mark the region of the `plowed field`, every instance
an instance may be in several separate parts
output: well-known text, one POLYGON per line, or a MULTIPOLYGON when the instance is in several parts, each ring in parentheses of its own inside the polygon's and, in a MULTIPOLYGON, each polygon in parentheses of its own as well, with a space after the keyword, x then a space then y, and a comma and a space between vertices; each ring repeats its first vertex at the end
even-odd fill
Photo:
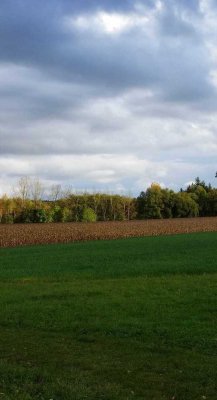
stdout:
POLYGON ((81 223, 62 223, 40 224, 32 224, 0 225, 0 247, 13 247, 23 245, 55 243, 63 243, 77 241, 123 238, 130 237, 152 236, 173 234, 197 232, 217 231, 217 217, 212 217, 208 218, 194 218, 182 219, 160 220, 156 220, 113 222, 81 223))

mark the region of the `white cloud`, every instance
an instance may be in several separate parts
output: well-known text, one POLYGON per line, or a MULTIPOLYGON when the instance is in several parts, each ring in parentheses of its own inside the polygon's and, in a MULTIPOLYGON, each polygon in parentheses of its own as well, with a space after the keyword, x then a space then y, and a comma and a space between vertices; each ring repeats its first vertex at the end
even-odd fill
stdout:
POLYGON ((79 27, 84 27, 90 29, 94 24, 99 30, 103 30, 105 33, 110 34, 116 34, 121 32, 130 27, 134 24, 133 19, 132 17, 120 14, 114 13, 99 12, 94 16, 91 18, 85 19, 85 17, 78 17, 76 24, 79 27))
POLYGON ((155 8, 139 7, 135 7, 135 11, 127 14, 123 13, 101 11, 91 14, 85 14, 77 16, 67 16, 64 20, 64 26, 68 29, 77 29, 81 31, 88 31, 97 32, 98 34, 102 33, 115 36, 126 32, 133 29, 139 29, 144 32, 149 36, 153 36, 156 26, 156 19, 158 15, 162 10, 162 6, 159 6, 160 2, 157 2, 155 8))
POLYGON ((133 195, 138 195, 141 190, 145 190, 152 182, 159 182, 162 187, 168 187, 178 190, 183 184, 183 178, 190 176, 198 176, 210 170, 211 163, 202 165, 190 162, 175 160, 176 159, 157 161, 152 161, 134 156, 130 154, 105 155, 86 155, 80 156, 76 155, 54 156, 49 157, 45 156, 23 157, 22 164, 19 157, 11 157, 3 158, 0 165, 1 171, 1 184, 0 193, 2 194, 6 191, 15 186, 20 176, 39 177, 47 188, 51 183, 60 183, 64 186, 69 186, 75 189, 109 191, 121 190, 128 194, 129 190, 133 195), (11 168, 7 167, 11 164, 11 168))

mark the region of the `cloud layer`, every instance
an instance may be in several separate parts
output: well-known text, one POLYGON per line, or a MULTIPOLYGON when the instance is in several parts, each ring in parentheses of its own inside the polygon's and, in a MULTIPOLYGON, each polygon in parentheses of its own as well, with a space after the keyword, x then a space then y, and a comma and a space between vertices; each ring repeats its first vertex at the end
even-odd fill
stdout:
POLYGON ((39 0, 1 0, 0 9, 0 193, 6 192, 22 175, 37 176, 46 182, 70 185, 77 188, 131 191, 136 194, 154 180, 177 189, 198 175, 214 185, 216 166, 217 136, 216 128, 217 124, 216 108, 217 104, 217 30, 216 26, 217 8, 211 0, 102 1, 72 1, 67 0, 43 2, 39 0))

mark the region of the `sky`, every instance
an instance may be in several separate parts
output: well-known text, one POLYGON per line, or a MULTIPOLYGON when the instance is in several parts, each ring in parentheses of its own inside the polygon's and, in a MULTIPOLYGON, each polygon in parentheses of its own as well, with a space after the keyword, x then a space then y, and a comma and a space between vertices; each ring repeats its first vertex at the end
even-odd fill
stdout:
POLYGON ((102 191, 138 194, 154 181, 178 191, 198 176, 216 187, 215 174, 217 167, 217 0, 49 0, 0 0, 0 194, 9 193, 16 185, 20 177, 27 176, 40 179, 46 187, 57 184, 77 190, 102 191))

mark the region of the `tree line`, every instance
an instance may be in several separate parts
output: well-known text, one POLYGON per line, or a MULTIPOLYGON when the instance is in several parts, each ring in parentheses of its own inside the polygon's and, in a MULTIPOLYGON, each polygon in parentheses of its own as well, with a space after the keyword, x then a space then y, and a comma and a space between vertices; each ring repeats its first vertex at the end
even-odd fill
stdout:
POLYGON ((63 191, 60 185, 53 185, 50 189, 50 193, 45 195, 45 189, 40 181, 37 179, 32 180, 26 177, 22 177, 19 181, 13 196, 9 197, 5 195, 0 198, 0 223, 23 223, 73 222, 115 221, 139 219, 147 219, 178 218, 204 216, 217 216, 217 189, 206 183, 198 178, 184 190, 182 189, 178 192, 165 188, 161 188, 160 184, 154 183, 145 191, 142 191, 138 197, 114 194, 102 193, 73 193, 69 190, 63 191))

